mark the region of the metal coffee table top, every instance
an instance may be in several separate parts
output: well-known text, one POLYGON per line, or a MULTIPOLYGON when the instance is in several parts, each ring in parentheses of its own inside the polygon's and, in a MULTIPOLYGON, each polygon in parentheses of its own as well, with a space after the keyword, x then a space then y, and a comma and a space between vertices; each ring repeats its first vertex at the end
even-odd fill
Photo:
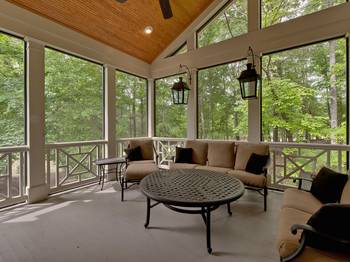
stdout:
POLYGON ((234 177, 217 172, 204 170, 190 169, 177 169, 179 170, 161 171, 157 171, 145 177, 141 182, 140 186, 143 193, 148 197, 152 199, 167 204, 188 207, 199 207, 211 205, 219 205, 231 202, 241 197, 244 192, 244 186, 241 181, 234 177))

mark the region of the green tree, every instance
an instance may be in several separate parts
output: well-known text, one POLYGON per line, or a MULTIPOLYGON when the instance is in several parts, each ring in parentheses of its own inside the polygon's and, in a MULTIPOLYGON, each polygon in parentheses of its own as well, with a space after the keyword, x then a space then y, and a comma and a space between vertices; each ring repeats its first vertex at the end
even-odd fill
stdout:
POLYGON ((24 137, 25 131, 25 117, 24 113, 25 101, 25 69, 24 62, 25 50, 24 41, 20 39, 4 34, 0 33, 0 135, 0 146, 23 145, 25 141, 24 137))
POLYGON ((159 79, 155 81, 155 121, 156 125, 155 128, 155 132, 156 136, 161 137, 167 137, 182 138, 187 137, 187 105, 174 105, 172 99, 171 86, 176 82, 181 75, 185 80, 186 74, 174 76, 159 79))
POLYGON ((76 57, 47 48, 45 51, 45 124, 46 142, 50 143, 55 142, 83 141, 103 139, 103 66, 99 65, 76 57))
POLYGON ((116 133, 117 138, 139 137, 143 137, 147 136, 147 80, 142 78, 119 71, 116 71, 116 112, 117 116, 116 121, 117 122, 116 133))

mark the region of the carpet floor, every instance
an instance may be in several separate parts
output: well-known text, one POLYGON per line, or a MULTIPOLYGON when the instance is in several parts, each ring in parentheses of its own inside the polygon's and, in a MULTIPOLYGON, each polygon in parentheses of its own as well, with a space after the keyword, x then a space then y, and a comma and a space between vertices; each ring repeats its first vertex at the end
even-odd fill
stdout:
POLYGON ((106 184, 103 191, 96 185, 51 197, 46 202, 16 207, 0 212, 0 262, 11 262, 66 262, 75 261, 80 262, 140 261, 144 262, 153 261, 184 261, 199 262, 214 261, 247 262, 278 262, 279 258, 276 249, 275 239, 282 196, 280 192, 270 192, 268 198, 268 212, 263 212, 263 197, 254 191, 247 190, 242 198, 231 204, 233 215, 228 217, 225 205, 212 212, 212 241, 213 255, 208 255, 206 248, 206 237, 205 226, 201 216, 176 213, 161 205, 155 207, 151 210, 150 229, 144 229, 146 209, 145 198, 136 187, 127 191, 125 196, 126 200, 123 204, 120 200, 120 191, 119 186, 111 182, 106 184))

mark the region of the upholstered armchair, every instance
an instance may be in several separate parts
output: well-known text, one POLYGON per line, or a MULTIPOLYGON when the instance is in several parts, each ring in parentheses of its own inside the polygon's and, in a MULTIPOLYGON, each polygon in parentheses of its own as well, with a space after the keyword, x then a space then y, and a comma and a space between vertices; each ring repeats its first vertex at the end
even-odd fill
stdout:
POLYGON ((138 154, 137 159, 132 159, 128 153, 126 158, 127 162, 126 172, 122 178, 121 185, 122 191, 121 200, 124 201, 124 191, 130 187, 134 185, 139 183, 144 177, 153 172, 158 170, 158 155, 155 149, 152 138, 146 138, 144 139, 134 139, 129 141, 128 146, 128 151, 137 149, 140 154, 138 154), (127 184, 131 184, 130 186, 127 184))

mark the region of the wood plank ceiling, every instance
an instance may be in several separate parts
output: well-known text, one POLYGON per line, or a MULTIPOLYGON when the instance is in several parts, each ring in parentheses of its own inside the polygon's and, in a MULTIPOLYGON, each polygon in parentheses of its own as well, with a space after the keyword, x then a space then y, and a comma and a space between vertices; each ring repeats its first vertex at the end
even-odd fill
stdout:
POLYGON ((150 63, 202 12, 206 9, 213 0, 170 0, 174 16, 170 19, 165 20, 162 15, 158 0, 129 0, 125 3, 121 4, 114 0, 6 0, 9 2, 33 12, 93 38, 110 46, 140 59, 148 63, 150 63), (152 34, 148 35, 144 34, 144 27, 151 25, 154 30, 152 34))

